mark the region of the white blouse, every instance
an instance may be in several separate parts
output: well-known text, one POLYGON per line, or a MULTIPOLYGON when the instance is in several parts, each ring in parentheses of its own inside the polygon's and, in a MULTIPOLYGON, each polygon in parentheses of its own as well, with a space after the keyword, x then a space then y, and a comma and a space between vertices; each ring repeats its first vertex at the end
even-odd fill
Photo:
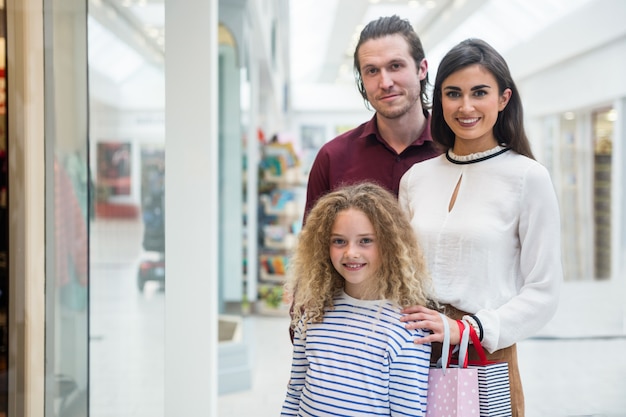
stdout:
POLYGON ((560 238, 560 217, 556 196, 548 171, 537 162, 511 150, 488 159, 461 164, 451 162, 443 155, 414 165, 401 179, 399 193, 400 204, 408 214, 426 256, 439 302, 477 316, 483 325, 483 347, 491 352, 507 347, 537 332, 555 314, 562 277, 560 238), (453 207, 449 210, 451 198, 459 181, 458 193, 453 207))

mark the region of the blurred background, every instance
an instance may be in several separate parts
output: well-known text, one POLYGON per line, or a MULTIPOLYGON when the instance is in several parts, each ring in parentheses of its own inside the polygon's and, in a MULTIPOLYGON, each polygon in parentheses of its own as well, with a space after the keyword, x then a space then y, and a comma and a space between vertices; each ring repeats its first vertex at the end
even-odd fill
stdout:
MULTIPOLYGON (((505 56, 521 93, 529 136, 537 159, 549 169, 560 202, 565 283, 558 313, 539 334, 518 344, 528 416, 626 416, 626 201, 623 193, 626 182, 626 3, 620 0, 215 0, 188 2, 154 0, 73 0, 69 2, 49 1, 41 14, 46 64, 41 66, 46 82, 46 171, 54 181, 46 181, 48 232, 46 302, 46 415, 95 417, 191 415, 174 409, 178 397, 219 417, 279 415, 291 364, 287 306, 282 290, 290 253, 300 229, 309 167, 322 143, 372 118, 355 87, 352 63, 355 44, 363 25, 379 16, 395 14, 409 19, 423 42, 432 83, 441 57, 455 44, 468 37, 484 38, 505 56), (198 384, 187 363, 204 367, 207 356, 215 359, 207 385, 198 384)), ((20 22, 15 1, 7 2, 9 28, 20 22)), ((26 104, 38 102, 41 94, 24 99, 26 104)))

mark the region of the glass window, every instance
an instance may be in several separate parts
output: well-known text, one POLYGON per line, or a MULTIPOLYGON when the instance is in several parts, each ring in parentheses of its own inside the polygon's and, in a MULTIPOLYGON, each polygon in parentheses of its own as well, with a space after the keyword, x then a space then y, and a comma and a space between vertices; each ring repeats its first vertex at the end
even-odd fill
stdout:
POLYGON ((86 4, 72 1, 71 5, 47 8, 44 16, 45 60, 49 66, 45 72, 45 148, 46 202, 45 206, 46 228, 46 381, 45 414, 58 416, 87 415, 88 391, 88 310, 89 252, 88 231, 90 215, 88 149, 87 103, 86 32, 85 22, 86 4))
POLYGON ((560 116, 560 136, 559 149, 557 153, 560 179, 559 195, 561 211, 562 233, 562 249, 565 280, 572 281, 590 280, 593 276, 592 263, 593 231, 589 221, 585 221, 591 216, 591 198, 589 182, 591 171, 591 156, 588 135, 584 135, 586 123, 583 116, 574 112, 567 112, 560 116))
POLYGON ((137 21, 138 14, 163 22, 164 2, 144 4, 129 2, 116 9, 108 2, 92 2, 87 22, 89 49, 89 105, 90 115, 89 156, 93 177, 93 215, 90 221, 91 258, 90 263, 90 417, 120 416, 155 417, 164 415, 165 278, 165 212, 164 208, 165 184, 165 83, 163 63, 163 27, 131 26, 129 22, 137 21))
MULTIPOLYGON (((562 244, 565 279, 569 281, 594 280, 602 280, 609 279, 611 275, 611 234, 612 142, 616 112, 612 107, 591 112, 566 112, 561 115, 558 124, 559 139, 555 151, 550 150, 550 161, 560 202, 562 229, 562 244)), ((552 133, 548 133, 547 137, 554 136, 552 118, 546 118, 543 126, 552 133)))
POLYGON ((612 197, 611 192, 612 170, 612 141, 616 112, 613 108, 593 112, 593 149, 594 153, 593 164, 593 204, 594 214, 593 218, 594 230, 594 270, 596 279, 602 280, 611 278, 611 203, 612 197))

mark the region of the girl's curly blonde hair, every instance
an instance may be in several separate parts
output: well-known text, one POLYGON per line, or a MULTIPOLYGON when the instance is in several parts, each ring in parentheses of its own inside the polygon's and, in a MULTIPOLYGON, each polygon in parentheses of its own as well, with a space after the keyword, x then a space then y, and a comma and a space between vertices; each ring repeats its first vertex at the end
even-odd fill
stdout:
POLYGON ((407 216, 400 207, 395 197, 381 186, 368 182, 358 184, 342 187, 323 196, 318 200, 307 216, 306 223, 299 236, 297 245, 288 266, 290 279, 286 282, 286 289, 292 301, 292 326, 296 326, 306 311, 306 320, 313 323, 322 321, 325 309, 333 307, 333 298, 344 288, 344 279, 334 268, 330 259, 330 245, 332 228, 338 213, 350 209, 362 211, 373 225, 380 252, 381 264, 378 274, 377 287, 372 290, 374 299, 386 299, 402 307, 416 305, 435 306, 432 288, 432 284, 423 254, 407 216))

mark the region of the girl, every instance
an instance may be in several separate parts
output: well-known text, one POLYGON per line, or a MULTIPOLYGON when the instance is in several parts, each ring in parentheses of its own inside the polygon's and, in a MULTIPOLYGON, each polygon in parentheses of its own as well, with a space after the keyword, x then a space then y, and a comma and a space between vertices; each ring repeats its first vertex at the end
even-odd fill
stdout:
POLYGON ((381 415, 424 416, 426 406, 430 343, 416 344, 412 341, 426 336, 422 329, 408 330, 400 320, 402 307, 413 305, 428 306, 430 297, 430 280, 412 228, 393 195, 381 187, 369 182, 338 189, 321 197, 309 214, 290 265, 293 279, 289 291, 293 297, 292 324, 294 328, 294 344, 291 376, 282 412, 282 416, 305 416, 338 415, 346 416, 381 415))
MULTIPOLYGON (((434 87, 432 115, 432 136, 444 149, 445 155, 414 165, 400 180, 399 202, 408 214, 428 262, 438 300, 443 306, 452 331, 451 344, 459 341, 458 327, 453 321, 464 318, 476 329, 491 360, 509 362, 513 416, 524 416, 524 399, 518 367, 515 343, 531 335, 545 325, 555 312, 562 278, 559 211, 554 190, 548 171, 534 159, 524 130, 521 100, 506 63, 500 54, 484 41, 469 38, 452 49, 441 61, 434 87)), ((443 339, 443 324, 438 312, 419 306, 404 310, 408 328, 427 328, 433 333, 416 343, 439 342, 443 339)))

